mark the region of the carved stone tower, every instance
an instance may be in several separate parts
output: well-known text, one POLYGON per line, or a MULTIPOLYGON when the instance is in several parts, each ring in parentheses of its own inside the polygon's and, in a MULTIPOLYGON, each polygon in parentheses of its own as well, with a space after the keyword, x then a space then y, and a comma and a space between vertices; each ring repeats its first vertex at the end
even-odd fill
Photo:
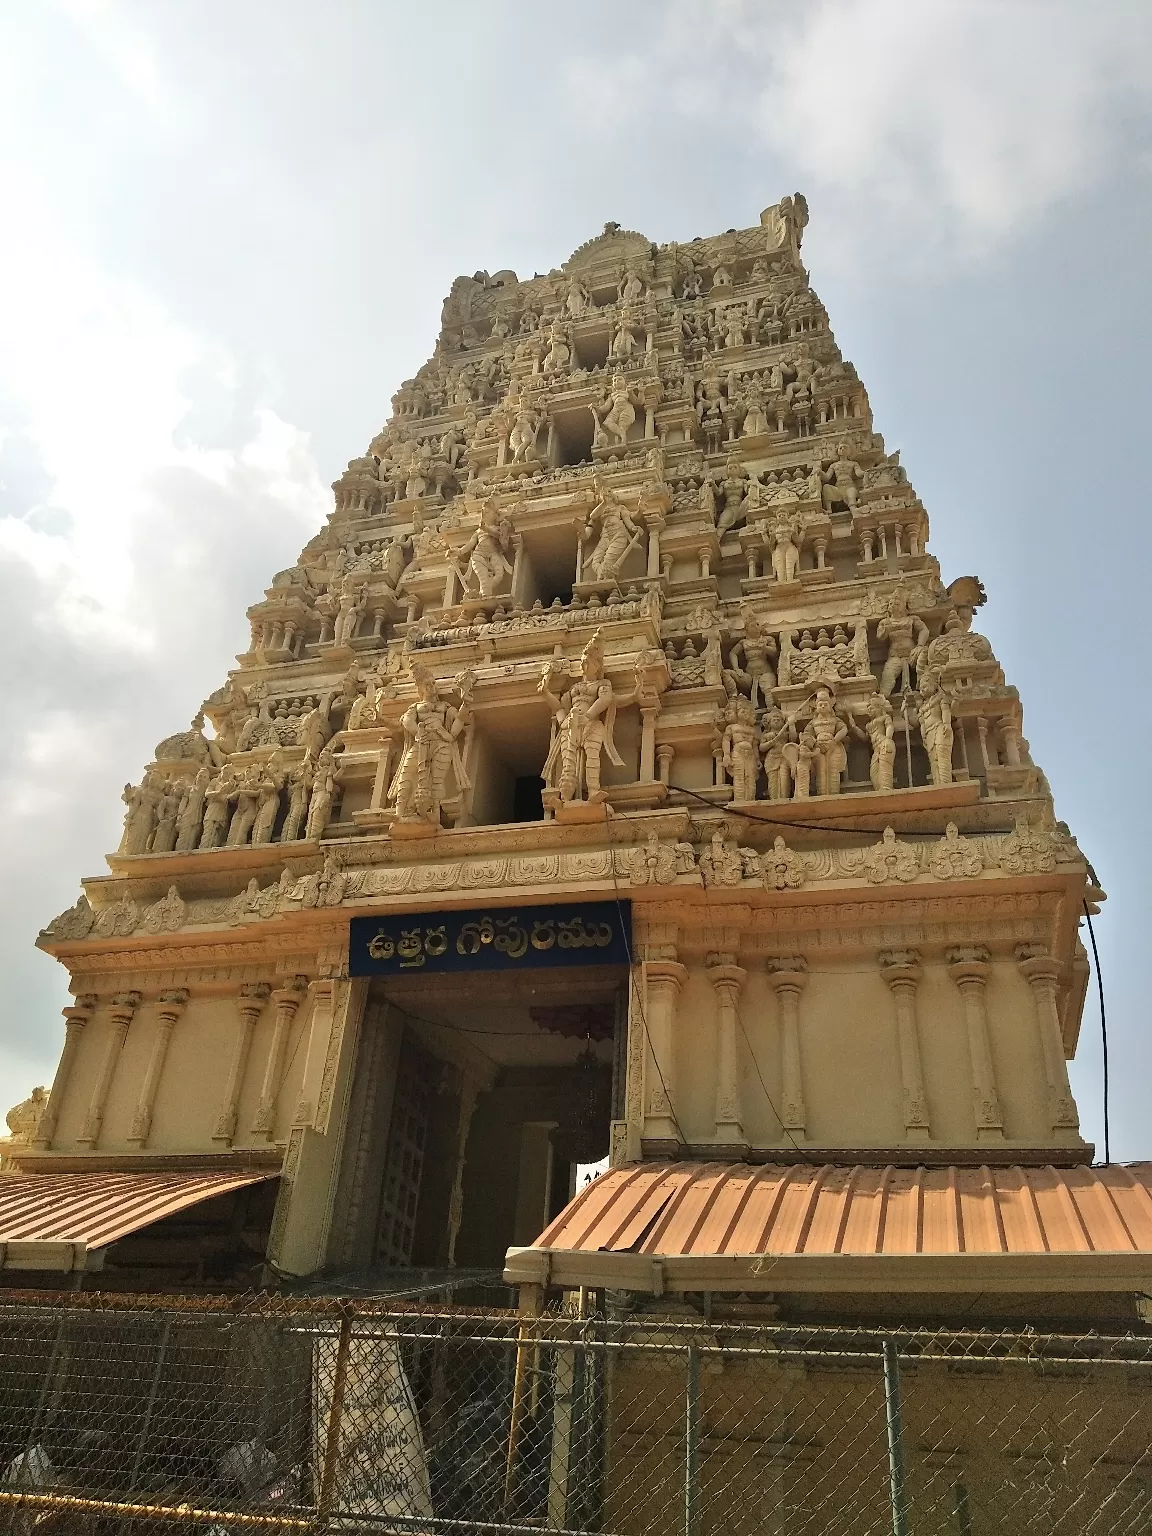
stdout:
POLYGON ((688 1161, 954 1168, 1079 1164, 1087 1159, 1065 1066, 1076 1044, 1088 967, 1077 933, 1084 903, 1101 898, 1022 735, 1021 702, 973 620, 986 595, 975 577, 941 580, 921 500, 874 426, 864 385, 838 348, 799 255, 807 208, 799 194, 765 211, 756 227, 662 248, 612 223, 545 277, 481 272, 453 283, 433 358, 394 395, 391 420, 337 481, 329 522, 248 611, 250 639, 234 670, 185 730, 162 741, 128 803, 120 850, 39 940, 69 968, 76 1000, 48 1104, 11 1155, 22 1170, 180 1168, 279 1181, 267 1252, 284 1271, 406 1263, 490 1263, 533 1239, 573 1193, 577 1164, 688 1161))

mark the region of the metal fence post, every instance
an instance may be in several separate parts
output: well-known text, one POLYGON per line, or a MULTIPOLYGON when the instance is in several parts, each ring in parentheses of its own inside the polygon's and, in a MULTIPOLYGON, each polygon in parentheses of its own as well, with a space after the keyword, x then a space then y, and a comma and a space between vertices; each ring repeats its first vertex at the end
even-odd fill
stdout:
POLYGON ((895 1341, 886 1338, 882 1343, 882 1358, 886 1416, 891 1512, 893 1536, 908 1536, 908 1519, 904 1463, 902 1414, 898 1355, 895 1341))
POLYGON ((346 1311, 340 1322, 334 1370, 331 1403, 326 1433, 316 1513, 318 1523, 327 1517, 335 1490, 352 1327, 352 1318, 346 1311))
POLYGON ((700 1396, 700 1371, 698 1347, 694 1343, 688 1345, 686 1367, 685 1439, 684 1512, 684 1536, 696 1536, 699 1462, 700 1396))

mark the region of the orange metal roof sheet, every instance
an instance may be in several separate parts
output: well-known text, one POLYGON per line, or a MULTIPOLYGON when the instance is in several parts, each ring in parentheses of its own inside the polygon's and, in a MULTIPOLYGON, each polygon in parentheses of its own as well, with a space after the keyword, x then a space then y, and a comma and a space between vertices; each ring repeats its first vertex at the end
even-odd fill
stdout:
POLYGON ((209 1199, 278 1175, 266 1172, 97 1172, 13 1173, 0 1175, 0 1243, 76 1242, 90 1249, 100 1248, 163 1218, 209 1199))
POLYGON ((554 1220, 532 1246, 539 1249, 680 1256, 915 1255, 1089 1253, 1152 1254, 1152 1163, 1104 1167, 994 1167, 880 1168, 868 1166, 762 1165, 679 1162, 618 1168, 599 1176, 554 1220))

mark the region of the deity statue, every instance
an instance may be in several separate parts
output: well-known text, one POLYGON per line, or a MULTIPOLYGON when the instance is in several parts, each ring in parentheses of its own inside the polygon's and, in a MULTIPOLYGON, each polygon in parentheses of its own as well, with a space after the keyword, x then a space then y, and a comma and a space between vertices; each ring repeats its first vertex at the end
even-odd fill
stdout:
POLYGON ((776 678, 770 658, 777 655, 777 643, 775 637, 761 626, 759 619, 752 609, 743 609, 744 635, 732 648, 729 657, 730 668, 741 678, 750 678, 750 694, 752 705, 767 705, 771 699, 771 691, 776 685, 776 678), (743 668, 739 665, 742 658, 743 668))
POLYGON ((160 788, 151 774, 146 773, 140 786, 125 785, 122 798, 127 808, 122 836, 118 850, 119 854, 134 855, 147 852, 154 825, 156 810, 160 796, 160 788))
POLYGON ((440 696, 435 677, 416 662, 410 662, 410 672, 417 688, 417 699, 403 714, 404 747, 388 793, 399 821, 421 821, 439 827, 441 807, 447 787, 450 768, 460 791, 470 788, 458 741, 471 722, 471 674, 461 674, 455 684, 460 702, 456 707, 440 696))
POLYGON ((928 669, 918 678, 919 698, 916 712, 922 740, 929 758, 932 782, 939 787, 950 784, 953 778, 952 757, 954 734, 950 706, 936 674, 928 669))
POLYGON ((642 279, 633 267, 621 273, 617 288, 618 298, 621 305, 628 305, 638 302, 644 295, 644 284, 642 279))
POLYGON ((637 343, 632 333, 630 322, 623 314, 613 336, 609 353, 609 359, 618 362, 627 362, 637 350, 637 343))
POLYGON ((890 696, 900 683, 902 691, 911 689, 911 668, 919 651, 928 641, 928 629, 919 617, 909 612, 908 594, 905 588, 897 586, 888 600, 886 617, 881 619, 877 628, 878 639, 888 639, 888 654, 883 668, 879 686, 881 695, 890 696))
POLYGON ((285 776, 280 755, 276 754, 264 767, 258 781, 257 808, 251 834, 252 845, 259 845, 271 842, 280 803, 280 792, 284 785, 285 776))
POLYGON ((803 232, 809 220, 808 206, 805 197, 799 192, 782 199, 779 203, 765 210, 761 215, 761 222, 768 230, 768 252, 786 251, 798 265, 803 232))
POLYGON ((785 800, 789 799, 792 768, 785 747, 796 738, 794 726, 778 707, 773 707, 766 714, 762 723, 760 751, 763 757, 770 800, 785 800))
POLYGON ((516 410, 508 441, 513 463, 519 463, 537 459, 536 442, 542 422, 542 417, 529 400, 515 397, 508 403, 516 410))
POLYGON ((765 523, 758 524, 770 546, 773 571, 776 580, 783 585, 797 581, 803 531, 803 522, 799 516, 780 513, 771 524, 765 523))
POLYGON ((756 712, 752 702, 739 695, 732 699, 724 712, 724 729, 721 741, 723 766, 732 783, 734 801, 755 800, 760 761, 759 754, 759 734, 756 724, 756 712))
POLYGON ((613 376, 611 389, 598 406, 589 406, 594 419, 594 446, 607 446, 611 437, 618 446, 624 445, 627 439, 628 432, 636 420, 636 411, 632 396, 622 374, 616 372, 613 376))
POLYGON ((170 783, 162 791, 156 804, 156 825, 151 840, 150 851, 157 853, 166 853, 174 850, 177 834, 177 825, 182 803, 182 796, 180 790, 170 783))
POLYGON ((331 817, 335 796, 338 773, 331 742, 319 754, 313 776, 313 785, 306 824, 305 839, 309 841, 318 841, 323 838, 331 817))
POLYGON ((231 765, 226 763, 206 787, 206 806, 199 846, 203 849, 211 849, 220 846, 224 839, 230 820, 231 800, 238 787, 238 777, 231 765))
POLYGON ((842 450, 839 456, 826 471, 821 472, 821 500, 825 511, 830 512, 839 506, 849 510, 855 509, 858 502, 858 482, 862 482, 863 474, 860 465, 842 450))
POLYGON ((311 709, 296 726, 295 735, 295 744, 304 747, 306 753, 315 759, 332 734, 330 714, 334 698, 333 692, 328 692, 322 699, 319 704, 311 709))
POLYGON ((334 628, 334 646, 339 647, 349 646, 357 630, 367 602, 367 584, 363 579, 350 576, 344 578, 341 587, 340 600, 334 628))
POLYGON ((894 786, 894 767, 896 755, 892 707, 886 695, 878 693, 869 697, 866 708, 865 726, 859 727, 853 714, 851 725, 852 734, 870 745, 871 755, 869 772, 873 790, 890 793, 894 786))
POLYGON ((592 538, 599 522, 599 535, 594 548, 584 556, 581 569, 584 580, 605 581, 613 579, 643 535, 643 529, 636 524, 623 501, 597 477, 595 484, 599 499, 588 513, 581 539, 584 543, 592 538))
POLYGON ((542 371, 546 374, 566 371, 570 367, 572 353, 566 337, 564 327, 558 322, 554 322, 549 333, 549 347, 544 359, 542 371))
POLYGON ((206 765, 200 768, 195 777, 185 789, 178 820, 178 833, 174 851, 183 852, 196 848, 200 835, 207 789, 212 773, 206 765))
POLYGON ((455 566, 465 592, 471 597, 478 593, 485 598, 494 595, 506 576, 511 576, 514 567, 505 553, 512 547, 513 527, 510 519, 502 514, 492 498, 481 507, 479 526, 462 550, 455 566))
POLYGON ((717 523, 717 531, 721 536, 730 529, 735 527, 745 516, 745 502, 747 483, 747 472, 735 455, 730 455, 725 466, 725 475, 722 484, 724 500, 723 510, 717 523))
POLYGON ((741 428, 741 436, 746 437, 761 436, 769 433, 770 427, 763 408, 763 400, 757 392, 750 396, 748 405, 741 428))
POLYGON ((830 686, 822 685, 817 688, 810 705, 811 717, 802 735, 811 751, 817 772, 817 794, 829 795, 839 793, 841 777, 847 766, 847 756, 844 742, 848 734, 848 726, 838 713, 830 686))
POLYGON ((565 308, 569 316, 574 319, 582 318, 588 308, 592 307, 592 300, 588 291, 579 278, 573 277, 570 282, 565 299, 565 308))
POLYGON ((291 770, 288 776, 289 800, 287 812, 280 836, 280 842, 289 842, 298 839, 305 819, 314 783, 315 758, 306 753, 302 761, 291 770))
POLYGON ((582 652, 580 677, 574 682, 566 669, 558 669, 554 659, 546 663, 538 689, 552 711, 555 723, 552 744, 542 772, 547 788, 558 792, 563 804, 574 800, 600 803, 607 797, 601 786, 601 753, 605 751, 611 764, 624 766, 614 743, 614 726, 617 710, 633 702, 643 690, 643 674, 637 669, 634 689, 626 694, 618 693, 604 674, 603 640, 599 629, 582 652), (558 695, 554 690, 554 680, 559 673, 569 685, 558 695))
POLYGON ((257 763, 250 763, 243 771, 238 781, 235 792, 237 803, 230 822, 226 842, 229 847, 242 846, 248 842, 257 813, 260 787, 263 775, 262 766, 257 763))

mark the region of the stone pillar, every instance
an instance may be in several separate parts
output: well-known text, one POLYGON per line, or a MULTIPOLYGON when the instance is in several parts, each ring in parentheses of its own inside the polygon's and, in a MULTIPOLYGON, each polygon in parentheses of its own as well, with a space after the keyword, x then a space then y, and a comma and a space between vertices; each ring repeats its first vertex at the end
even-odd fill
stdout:
POLYGON ((84 1029, 95 1011, 97 1000, 93 994, 78 995, 74 1003, 63 1009, 66 1031, 65 1040, 47 1103, 38 1123, 32 1146, 39 1151, 50 1149, 84 1029))
POLYGON ((1063 1141, 1079 1140, 1078 1113, 1071 1093, 1056 996, 1060 967, 1041 944, 1019 944, 1015 952, 1019 967, 1031 987, 1043 1055, 1047 1090, 1050 1129, 1056 1138, 1063 1141))
POLYGON ((711 562, 712 552, 710 547, 705 545, 700 547, 697 553, 698 555, 700 574, 701 579, 705 580, 709 579, 711 572, 711 562))
POLYGON ((675 756, 675 747, 669 743, 663 743, 655 748, 655 756, 659 781, 666 785, 670 784, 671 767, 675 756))
POLYGON ((134 1115, 128 1142, 142 1148, 147 1145, 151 1126, 156 1095, 161 1079, 173 1029, 187 1005, 189 994, 184 988, 161 993, 156 1021, 156 1032, 150 1057, 134 1115))
POLYGON ((708 955, 705 970, 716 994, 717 1010, 716 1043, 715 1140, 722 1143, 745 1145, 739 1078, 738 1047, 738 1000, 747 975, 746 971, 735 963, 735 956, 728 954, 708 955))
POLYGON ((990 967, 990 953, 984 946, 960 946, 947 951, 948 972, 961 994, 965 1016, 972 1076, 973 1104, 978 1142, 1004 1142, 1003 1120, 997 1092, 986 1010, 985 989, 990 967))
POLYGON ((111 1000, 109 1011, 109 1033, 102 1062, 81 1133, 77 1139, 81 1143, 94 1147, 99 1139, 107 1097, 122 1047, 131 1021, 142 999, 139 992, 131 991, 114 995, 111 1000))
POLYGON ((388 790, 391 782, 390 768, 391 764, 392 732, 381 728, 379 753, 370 804, 371 810, 381 810, 385 808, 388 790))
POLYGON ((681 1141, 682 1136, 673 1112, 674 1078, 674 1048, 677 1002, 688 973, 685 966, 674 960, 664 959, 645 964, 648 1049, 645 1056, 645 1083, 643 1133, 645 1139, 681 1141))
POLYGON ((254 1027, 263 1010, 271 989, 267 983, 249 983, 241 986, 237 999, 239 1027, 230 1064, 226 1086, 212 1139, 231 1145, 236 1131, 238 1108, 254 1027))
POLYGON ((932 1139, 923 1079, 916 1007, 916 990, 922 974, 919 954, 913 950, 882 951, 879 957, 881 973, 893 996, 895 1008, 898 1050, 903 1094, 903 1114, 906 1140, 921 1143, 932 1139))
POLYGON ((663 520, 651 515, 647 519, 648 542, 647 559, 647 576, 655 580, 661 576, 661 543, 660 536, 664 525, 663 520))
POLYGON ((278 989, 271 994, 275 1009, 274 1026, 262 1082, 260 1101, 252 1128, 253 1135, 261 1136, 270 1142, 275 1138, 276 1103, 282 1079, 284 1059, 290 1026, 306 990, 304 978, 296 978, 292 984, 278 989))
POLYGON ((640 756, 639 781, 645 783, 655 782, 655 726, 662 706, 658 698, 651 704, 642 703, 640 711, 642 728, 640 756))
POLYGON ((803 1139, 806 1134, 806 1112, 804 1104, 799 1019, 799 997, 808 980, 806 960, 798 954, 770 958, 767 963, 768 979, 777 997, 780 1019, 782 1101, 780 1107, 780 1117, 783 1131, 794 1139, 803 1139))

